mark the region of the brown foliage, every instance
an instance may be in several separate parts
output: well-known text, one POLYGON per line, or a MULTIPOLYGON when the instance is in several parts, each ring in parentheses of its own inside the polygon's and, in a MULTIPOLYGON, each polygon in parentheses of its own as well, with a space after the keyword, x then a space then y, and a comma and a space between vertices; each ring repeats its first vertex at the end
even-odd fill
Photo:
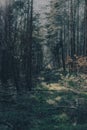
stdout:
POLYGON ((74 55, 74 56, 73 60, 70 56, 67 56, 66 61, 66 65, 69 67, 69 71, 72 72, 80 72, 87 73, 87 56, 80 56, 74 55))

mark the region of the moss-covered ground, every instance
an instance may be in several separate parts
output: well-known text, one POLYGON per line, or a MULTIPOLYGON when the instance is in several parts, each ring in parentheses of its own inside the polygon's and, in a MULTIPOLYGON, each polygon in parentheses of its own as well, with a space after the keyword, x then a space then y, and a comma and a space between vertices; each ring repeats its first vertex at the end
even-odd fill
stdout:
MULTIPOLYGON (((10 95, 7 93, 0 93, 0 130, 87 130, 87 77, 85 74, 81 74, 77 76, 75 75, 67 75, 65 76, 61 75, 59 80, 55 82, 54 82, 50 80, 50 82, 46 82, 46 79, 41 81, 33 88, 31 92, 23 92, 17 95, 14 94, 14 96, 10 95)), ((44 77, 39 77, 40 81, 44 77)))

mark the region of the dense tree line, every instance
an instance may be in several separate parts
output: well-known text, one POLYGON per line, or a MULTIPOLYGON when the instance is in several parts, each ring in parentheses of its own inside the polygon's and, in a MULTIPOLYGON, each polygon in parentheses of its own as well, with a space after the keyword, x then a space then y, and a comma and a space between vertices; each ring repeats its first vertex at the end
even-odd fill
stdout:
MULTIPOLYGON (((78 0, 77 1, 73 0, 66 0, 68 1, 63 0, 59 1, 55 0, 56 1, 51 1, 50 8, 50 12, 51 13, 47 14, 48 24, 46 25, 48 32, 47 38, 48 40, 48 46, 50 47, 52 54, 54 60, 53 61, 52 66, 54 66, 58 68, 59 65, 59 69, 62 64, 64 71, 67 66, 66 67, 67 62, 69 65, 70 63, 71 69, 75 69, 76 68, 76 64, 78 64, 78 59, 82 57, 85 57, 86 60, 87 52, 86 28, 87 25, 86 18, 87 20, 86 15, 87 14, 86 7, 87 9, 86 1, 82 1, 78 0), (72 63, 75 61, 76 61, 76 63, 72 63)), ((85 60, 85 64, 87 67, 87 63, 85 60)), ((82 58, 83 60, 84 62, 84 58, 82 58)))
POLYGON ((64 0, 56 1, 58 0, 51 1, 50 6, 50 10, 48 14, 46 15, 47 19, 45 26, 40 25, 40 19, 39 14, 35 14, 33 7, 33 0, 25 0, 27 1, 21 0, 9 0, 6 3, 4 7, 0 7, 0 76, 1 82, 3 86, 7 86, 8 85, 8 81, 12 82, 18 91, 23 87, 29 90, 33 87, 36 80, 41 70, 45 70, 47 67, 51 69, 58 69, 63 68, 64 72, 68 69, 70 71, 75 72, 79 70, 79 68, 85 68, 82 70, 86 71, 87 65, 87 31, 87 1, 85 0, 84 1, 78 0, 77 1, 73 0, 64 0), (48 57, 46 57, 46 54, 50 57, 48 61, 47 62, 48 57), (45 52, 48 47, 49 51, 45 52), (46 32, 43 31, 44 28, 46 32))
POLYGON ((33 85, 32 83, 36 74, 39 73, 41 67, 42 59, 42 48, 40 44, 39 31, 40 30, 39 28, 40 24, 38 19, 39 15, 35 14, 33 11, 33 0, 25 0, 27 1, 21 0, 14 0, 10 1, 10 0, 6 3, 5 7, 1 7, 0 10, 0 78, 3 86, 7 86, 9 80, 11 81, 16 88, 18 92, 22 89, 25 88, 31 90, 31 89, 33 85), (20 86, 23 86, 23 88, 20 88, 20 86), (34 27, 34 32, 33 30, 34 27))

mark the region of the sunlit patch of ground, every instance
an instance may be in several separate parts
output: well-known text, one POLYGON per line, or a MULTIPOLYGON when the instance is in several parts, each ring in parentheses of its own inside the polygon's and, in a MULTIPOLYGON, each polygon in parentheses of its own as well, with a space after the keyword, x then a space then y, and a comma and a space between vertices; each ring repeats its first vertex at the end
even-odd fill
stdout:
POLYGON ((55 105, 56 104, 55 100, 49 99, 47 101, 48 104, 55 105))
MULTIPOLYGON (((17 99, 16 104, 13 104, 12 107, 10 103, 8 109, 8 103, 6 106, 6 103, 4 104, 6 109, 1 119, 5 120, 6 119, 10 122, 16 125, 13 126, 17 127, 16 120, 20 126, 19 126, 18 130, 21 130, 21 126, 22 127, 24 127, 22 130, 48 130, 87 130, 87 124, 86 127, 84 122, 83 126, 79 126, 82 128, 78 128, 80 127, 76 125, 76 129, 73 127, 74 121, 72 121, 72 119, 74 120, 75 111, 77 111, 77 109, 75 109, 77 106, 77 104, 80 111, 80 113, 78 112, 82 117, 84 113, 83 114, 84 109, 86 112, 87 108, 87 104, 86 102, 87 96, 87 92, 83 89, 81 88, 84 88, 84 82, 86 87, 86 83, 83 81, 86 81, 86 78, 83 79, 83 77, 76 79, 76 77, 66 77, 59 82, 57 83, 48 83, 44 82, 44 80, 34 88, 34 91, 28 92, 17 97, 17 99), (10 109, 13 111, 8 113, 9 108, 10 109), (77 85, 80 84, 82 87, 80 87, 77 85), (80 102, 80 106, 79 108, 79 104, 80 102), (74 84, 77 83, 78 83, 78 84, 74 84), (12 121, 13 118, 13 123, 12 121), (27 125, 24 124, 26 123, 27 125), (29 123, 29 127, 28 125, 29 123)), ((77 113, 77 118, 79 118, 79 116, 77 113)))
POLYGON ((59 96, 54 97, 56 98, 51 98, 46 100, 47 103, 51 105, 57 106, 59 101, 63 98, 59 96))
MULTIPOLYGON (((75 111, 76 113, 77 109, 76 109, 77 107, 79 111, 80 109, 80 115, 83 116, 83 111, 87 109, 87 100, 86 102, 87 96, 87 92, 85 91, 87 87, 87 76, 85 75, 80 75, 76 76, 72 75, 71 77, 70 75, 65 77, 63 75, 59 82, 58 83, 48 82, 44 80, 40 80, 42 81, 38 87, 37 89, 41 90, 35 93, 34 101, 35 99, 35 102, 37 98, 37 104, 33 103, 36 105, 32 108, 35 108, 36 115, 38 115, 36 119, 36 123, 39 119, 40 123, 36 125, 40 126, 37 128, 40 130, 42 126, 42 130, 48 130, 46 129, 54 130, 58 130, 56 129, 63 130, 75 130, 75 127, 73 127, 73 124, 77 122, 72 121, 72 119, 74 120, 75 111), (64 126, 63 128, 61 127, 64 122, 64 126), (70 124, 68 127, 67 125, 70 123, 70 124), (71 117, 72 115, 73 117, 73 118, 71 117), (34 107, 37 106, 36 108, 34 107), (43 126, 41 125, 44 124, 43 126), (60 128, 59 126, 60 124, 60 128)), ((85 130, 87 129, 87 126, 86 126, 82 129, 83 126, 77 127, 77 123, 76 125, 76 130, 85 130)), ((79 116, 77 112, 77 117, 75 118, 79 118, 79 116)), ((35 121, 35 116, 34 119, 35 121)), ((84 124, 85 125, 85 122, 84 124)))
POLYGON ((60 91, 65 90, 65 91, 69 89, 63 86, 58 83, 50 83, 52 84, 48 84, 46 87, 49 89, 47 90, 56 90, 60 91))
POLYGON ((42 86, 42 90, 44 88, 48 90, 52 90, 63 91, 61 90, 67 91, 69 89, 67 87, 63 86, 59 83, 53 83, 47 84, 46 82, 42 82, 41 84, 42 86))

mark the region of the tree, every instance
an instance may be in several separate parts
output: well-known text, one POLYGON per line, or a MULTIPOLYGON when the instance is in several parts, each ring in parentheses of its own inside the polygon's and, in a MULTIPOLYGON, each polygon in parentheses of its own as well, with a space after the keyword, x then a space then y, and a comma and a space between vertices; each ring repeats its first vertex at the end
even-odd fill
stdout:
POLYGON ((87 55, 87 0, 85 0, 85 55, 87 55))
MULTIPOLYGON (((77 1, 73 0, 66 0, 68 1, 63 0, 59 1, 55 0, 56 1, 51 1, 50 7, 51 7, 50 13, 49 13, 47 17, 49 18, 49 22, 47 26, 48 34, 47 38, 48 42, 48 47, 50 47, 51 51, 52 54, 55 60, 52 61, 54 61, 54 65, 56 65, 58 59, 58 62, 57 67, 58 65, 58 64, 62 64, 63 67, 64 65, 64 60, 66 60, 68 56, 70 56, 72 60, 71 68, 75 68, 74 62, 76 54, 77 56, 81 56, 83 53, 84 51, 84 54, 86 49, 85 45, 86 46, 85 42, 82 44, 83 40, 84 42, 84 35, 85 36, 85 40, 86 42, 86 36, 86 32, 85 33, 84 31, 85 35, 84 34, 83 36, 82 26, 83 28, 83 23, 84 19, 82 14, 84 13, 84 2, 83 2, 80 0, 77 1), (62 48, 61 48, 59 40, 60 39, 60 35, 59 34, 60 30, 62 30, 62 42, 63 48, 62 48), (61 57, 65 57, 61 59, 61 57), (58 50, 57 51, 55 51, 56 49, 58 50), (58 49, 57 49, 57 45, 58 47, 58 49), (85 49, 82 49, 83 48, 85 49), (63 49, 63 52, 62 50, 63 49)), ((85 24, 86 22, 86 14, 85 16, 85 24)), ((85 29, 86 31, 86 26, 85 25, 85 29)), ((85 5, 85 9, 86 11, 86 7, 85 5)), ((65 68, 64 66, 63 68, 65 68)))

